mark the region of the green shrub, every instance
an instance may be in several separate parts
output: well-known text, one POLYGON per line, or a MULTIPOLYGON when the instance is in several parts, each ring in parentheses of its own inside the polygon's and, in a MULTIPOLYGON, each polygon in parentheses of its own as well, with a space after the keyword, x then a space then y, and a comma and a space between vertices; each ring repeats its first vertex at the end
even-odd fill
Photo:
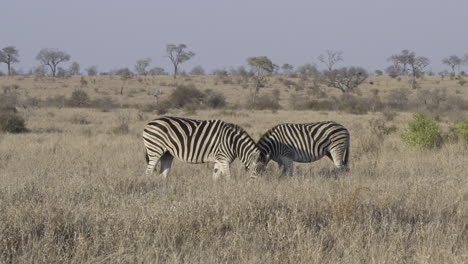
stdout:
POLYGON ((451 139, 463 141, 467 143, 468 143, 468 119, 466 119, 466 120, 457 125, 454 125, 450 126, 449 131, 449 136, 451 139))
POLYGON ((441 131, 435 119, 428 114, 421 111, 419 111, 413 114, 413 118, 404 129, 403 133, 401 134, 401 138, 403 142, 409 145, 414 146, 429 148, 437 147, 441 145, 442 141, 441 131))
POLYGON ((0 131, 4 132, 15 133, 27 132, 27 130, 25 126, 25 122, 23 118, 14 112, 10 111, 6 111, 4 112, 0 112, 0 131))

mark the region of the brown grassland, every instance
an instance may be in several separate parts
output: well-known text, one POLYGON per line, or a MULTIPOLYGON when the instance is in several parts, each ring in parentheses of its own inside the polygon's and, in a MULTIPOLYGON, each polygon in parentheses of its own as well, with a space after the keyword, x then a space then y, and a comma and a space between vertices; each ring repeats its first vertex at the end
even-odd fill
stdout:
MULTIPOLYGON (((249 110, 241 107, 250 90, 234 83, 221 83, 213 76, 180 77, 175 82, 170 76, 138 77, 125 81, 113 76, 84 77, 86 85, 77 76, 66 79, 2 76, 0 81, 5 93, 14 93, 18 100, 17 111, 25 120, 29 132, 18 134, 0 133, 0 263, 466 263, 468 258, 468 144, 448 142, 435 149, 412 148, 402 143, 400 133, 411 117, 410 111, 398 111, 389 118, 379 111, 357 115, 342 111, 291 110, 291 98, 308 97, 308 89, 296 90, 281 84, 274 76, 261 93, 279 89, 282 110, 249 110), (238 160, 231 165, 233 179, 214 182, 211 178, 212 164, 192 165, 175 161, 168 179, 142 176, 146 166, 141 132, 146 122, 158 116, 155 112, 142 111, 142 106, 154 103, 156 91, 163 99, 169 95, 174 82, 195 84, 198 89, 210 88, 226 96, 229 109, 170 109, 167 115, 201 119, 220 119, 240 125, 256 140, 269 128, 279 123, 332 120, 343 124, 351 133, 350 171, 338 176, 333 173, 333 164, 327 159, 308 164, 296 164, 295 177, 279 178, 276 164, 270 163, 266 174, 251 182, 238 160), (91 99, 110 98, 118 107, 75 108, 37 103, 54 97, 59 101, 70 97, 73 90, 82 87, 91 99), (372 128, 370 120, 383 119, 387 126, 396 126, 396 132, 385 135, 372 128)), ((372 76, 360 89, 359 96, 371 98, 376 88, 382 100, 394 90, 407 87, 407 82, 383 76, 372 76)), ((420 81, 421 89, 445 88, 448 95, 468 100, 468 88, 459 86, 456 81, 435 76, 420 81)), ((448 125, 468 115, 466 109, 437 113, 442 129, 446 132, 448 125)), ((327 96, 339 96, 338 91, 328 87, 327 96)), ((417 99, 417 91, 409 91, 409 101, 417 99)))

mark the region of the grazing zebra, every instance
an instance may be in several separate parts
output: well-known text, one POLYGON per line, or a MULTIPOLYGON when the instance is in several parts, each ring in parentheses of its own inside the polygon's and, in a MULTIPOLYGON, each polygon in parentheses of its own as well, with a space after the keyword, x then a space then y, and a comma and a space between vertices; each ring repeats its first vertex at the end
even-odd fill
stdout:
POLYGON ((146 158, 148 165, 146 171, 146 175, 152 174, 158 161, 161 160, 160 174, 165 178, 169 173, 174 156, 188 163, 198 163, 215 162, 213 174, 213 179, 218 179, 221 173, 227 178, 230 178, 230 171, 229 167, 231 162, 238 157, 248 170, 249 168, 253 176, 257 173, 257 161, 259 158, 260 152, 254 140, 239 126, 218 120, 193 120, 184 118, 172 117, 162 117, 149 122, 146 126, 143 133, 143 137, 146 150, 146 158))
POLYGON ((281 124, 274 127, 265 133, 258 142, 258 146, 263 153, 262 158, 263 168, 271 160, 276 161, 282 170, 282 176, 287 175, 292 176, 293 172, 293 162, 312 162, 320 159, 324 156, 328 157, 332 160, 339 171, 346 168, 348 161, 349 153, 350 135, 347 129, 341 125, 331 121, 313 123, 303 124, 281 124))

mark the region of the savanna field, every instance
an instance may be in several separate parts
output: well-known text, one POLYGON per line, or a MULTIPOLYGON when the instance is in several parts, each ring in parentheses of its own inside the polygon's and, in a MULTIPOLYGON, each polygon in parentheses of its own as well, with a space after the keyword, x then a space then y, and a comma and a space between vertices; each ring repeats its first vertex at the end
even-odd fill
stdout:
POLYGON ((76 76, 65 78, 22 76, 0 76, 2 114, 23 117, 27 133, 0 133, 0 263, 468 263, 468 143, 455 127, 468 118, 468 86, 453 77, 427 76, 418 81, 418 89, 409 89, 406 77, 372 76, 348 97, 336 89, 323 87, 309 79, 280 76, 269 77, 255 104, 249 103, 251 84, 237 76, 180 76, 175 80, 169 76, 152 76, 123 79, 117 76, 76 76), (156 172, 150 177, 143 176, 146 166, 141 132, 147 122, 163 114, 198 119, 220 119, 240 125, 256 140, 268 129, 279 123, 300 123, 333 120, 347 127, 351 135, 349 172, 335 175, 333 163, 326 158, 313 163, 295 165, 295 177, 280 177, 276 164, 271 161, 265 174, 252 181, 238 160, 231 165, 232 180, 212 181, 212 164, 191 165, 175 160, 169 178, 161 179, 156 172), (432 147, 410 146, 401 137, 416 111, 424 111, 441 129, 432 147), (178 88, 200 101, 187 103, 175 93, 178 88))

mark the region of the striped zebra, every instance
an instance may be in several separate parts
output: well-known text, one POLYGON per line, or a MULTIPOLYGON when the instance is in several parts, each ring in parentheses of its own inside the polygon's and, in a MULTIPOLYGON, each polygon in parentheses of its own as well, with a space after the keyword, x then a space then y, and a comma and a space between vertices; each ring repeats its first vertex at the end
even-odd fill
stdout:
POLYGON ((159 159, 161 162, 160 173, 165 179, 170 171, 173 159, 175 157, 182 161, 193 164, 211 162, 215 162, 213 174, 213 179, 218 179, 222 173, 226 178, 230 178, 230 164, 235 158, 239 158, 246 168, 251 170, 251 175, 255 175, 257 171, 257 162, 261 153, 253 139, 239 126, 218 120, 196 120, 174 117, 162 117, 149 122, 144 129, 143 136, 144 142, 146 149, 146 158, 148 165, 146 171, 146 175, 152 174, 159 159))
POLYGON ((303 163, 316 161, 326 156, 332 160, 339 171, 347 167, 349 154, 350 135, 347 129, 341 125, 331 121, 303 124, 281 124, 272 128, 263 135, 258 142, 258 146, 262 152, 263 168, 271 160, 276 161, 282 170, 282 176, 286 175, 293 176, 293 162, 299 162, 303 163))

